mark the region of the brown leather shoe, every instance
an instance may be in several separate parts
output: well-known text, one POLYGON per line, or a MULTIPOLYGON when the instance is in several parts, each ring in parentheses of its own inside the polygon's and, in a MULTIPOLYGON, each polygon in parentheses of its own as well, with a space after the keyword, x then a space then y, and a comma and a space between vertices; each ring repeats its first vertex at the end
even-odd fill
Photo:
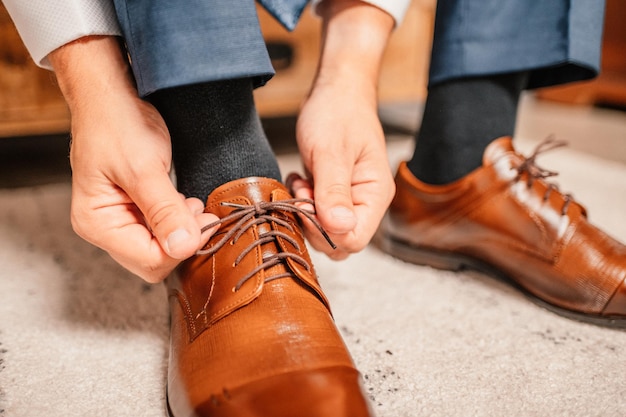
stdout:
POLYGON ((568 195, 562 194, 544 178, 556 174, 540 168, 534 163, 538 152, 560 145, 551 140, 541 145, 529 159, 514 152, 510 138, 501 138, 491 143, 485 152, 482 167, 453 183, 441 186, 426 185, 415 178, 404 163, 399 168, 396 178, 397 193, 374 241, 382 250, 405 261, 449 270, 476 269, 505 279, 538 303, 561 315, 597 324, 626 328, 626 247, 588 222, 585 209, 568 195))
POLYGON ((228 183, 211 192, 205 210, 220 216, 222 225, 201 253, 183 263, 175 276, 168 279, 171 314, 171 342, 168 378, 168 404, 170 415, 175 417, 208 416, 318 417, 369 416, 369 409, 361 390, 359 375, 331 317, 327 300, 319 285, 295 214, 298 210, 286 188, 275 180, 264 178, 247 178, 228 183))

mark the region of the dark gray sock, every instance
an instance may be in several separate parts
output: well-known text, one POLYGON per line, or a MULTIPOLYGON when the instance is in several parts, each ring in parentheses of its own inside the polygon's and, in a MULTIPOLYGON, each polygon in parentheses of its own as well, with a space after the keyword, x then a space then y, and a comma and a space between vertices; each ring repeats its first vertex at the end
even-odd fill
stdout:
POLYGON ((428 94, 421 126, 416 138, 416 145, 413 157, 406 163, 410 171, 421 181, 431 184, 445 184, 455 181, 482 165, 482 158, 485 148, 495 139, 502 136, 512 136, 514 132, 519 98, 527 83, 527 72, 516 73, 480 78, 459 79, 432 86, 428 94))
POLYGON ((204 201, 212 190, 229 181, 252 176, 261 176, 281 180, 281 174, 274 154, 264 132, 254 103, 252 83, 249 79, 234 79, 172 88, 159 91, 148 97, 162 115, 170 131, 174 165, 176 172, 178 190, 188 197, 197 197, 204 201))

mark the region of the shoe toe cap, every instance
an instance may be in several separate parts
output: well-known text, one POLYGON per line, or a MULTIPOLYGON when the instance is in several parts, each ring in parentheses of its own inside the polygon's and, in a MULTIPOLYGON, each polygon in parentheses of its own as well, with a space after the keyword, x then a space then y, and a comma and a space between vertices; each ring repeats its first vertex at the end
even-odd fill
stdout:
POLYGON ((368 404, 363 395, 358 371, 343 366, 323 369, 287 373, 249 383, 231 390, 226 390, 218 396, 213 396, 198 407, 195 415, 200 416, 229 417, 239 416, 308 417, 367 417, 371 416, 368 404))
POLYGON ((603 315, 608 316, 614 316, 626 320, 626 278, 620 285, 614 293, 608 302, 603 311, 603 315))

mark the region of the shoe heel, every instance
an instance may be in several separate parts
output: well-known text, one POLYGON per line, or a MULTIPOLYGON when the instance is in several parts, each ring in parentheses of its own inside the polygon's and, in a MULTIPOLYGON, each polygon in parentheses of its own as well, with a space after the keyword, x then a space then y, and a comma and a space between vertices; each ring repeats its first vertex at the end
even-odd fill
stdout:
POLYGON ((432 249, 413 245, 407 242, 393 238, 380 229, 374 237, 372 241, 373 245, 378 248, 383 252, 403 261, 418 265, 428 266, 442 270, 459 271, 468 268, 472 264, 470 260, 462 256, 432 249))

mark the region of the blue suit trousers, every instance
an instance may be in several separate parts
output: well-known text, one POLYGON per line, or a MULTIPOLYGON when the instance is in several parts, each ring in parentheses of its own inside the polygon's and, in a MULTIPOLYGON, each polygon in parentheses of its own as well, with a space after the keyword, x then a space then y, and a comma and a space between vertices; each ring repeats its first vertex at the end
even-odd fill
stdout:
POLYGON ((439 0, 437 4, 434 35, 428 84, 432 85, 453 79, 525 71, 530 71, 529 88, 536 88, 592 78, 599 72, 605 0, 439 0))
MULTIPOLYGON (((531 71, 529 89, 591 78, 599 72, 604 6, 604 0, 438 0, 429 81, 431 85, 458 78, 524 71, 531 71)), ((196 83, 238 78, 252 78, 256 87, 264 84, 275 74, 260 29, 254 0, 114 0, 140 94, 145 96, 157 90, 196 83)), ((293 29, 307 0, 259 0, 286 28, 293 29)))

